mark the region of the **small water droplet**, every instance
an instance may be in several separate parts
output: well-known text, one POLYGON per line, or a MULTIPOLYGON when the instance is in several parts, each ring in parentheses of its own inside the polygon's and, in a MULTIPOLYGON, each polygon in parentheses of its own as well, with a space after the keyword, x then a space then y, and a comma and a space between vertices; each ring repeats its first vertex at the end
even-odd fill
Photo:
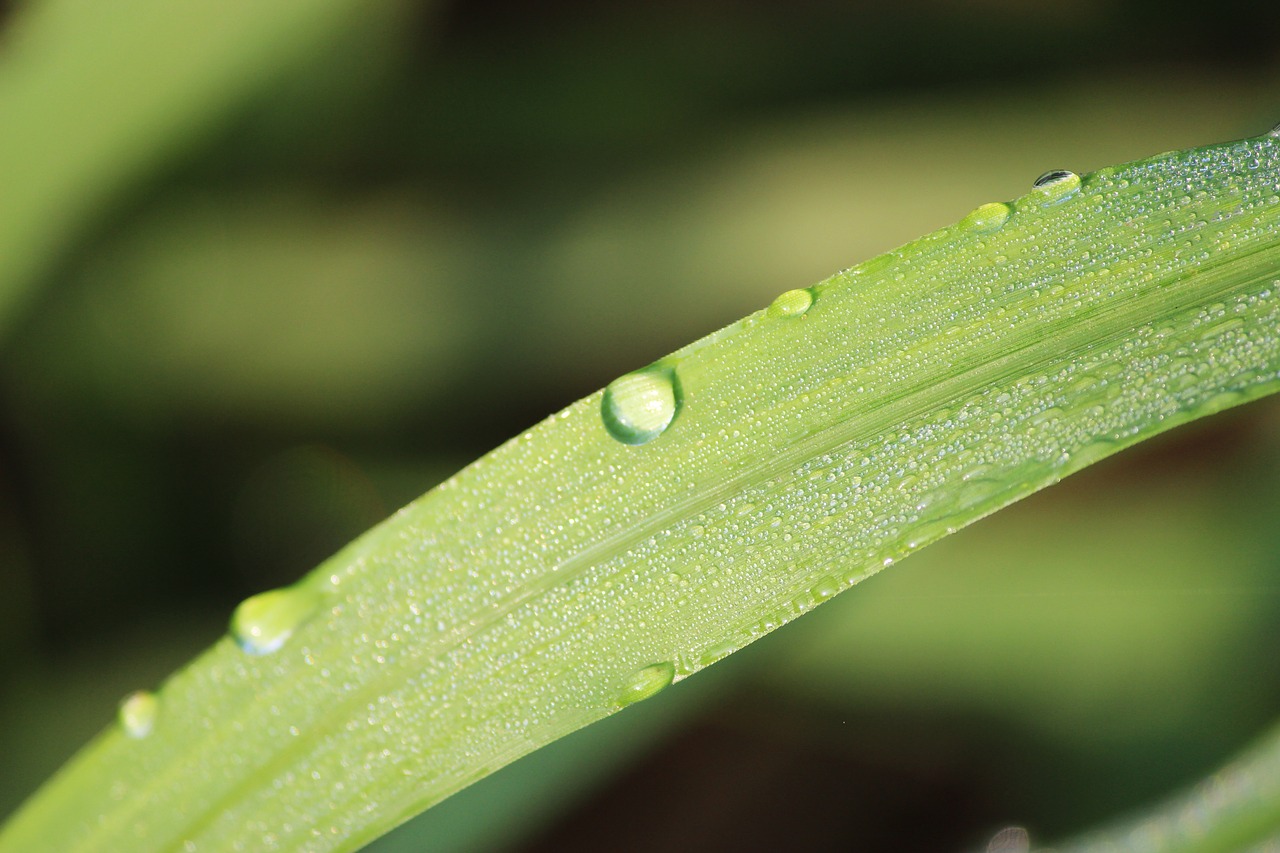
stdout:
POLYGON ((895 263, 898 259, 897 253, 890 252, 870 259, 850 269, 848 273, 859 275, 878 273, 887 269, 895 263))
POLYGON ((766 312, 772 317, 794 317, 804 315, 813 304, 813 295, 810 289, 793 289, 780 294, 771 304, 766 312))
POLYGON ((704 650, 699 659, 699 663, 705 667, 717 662, 735 651, 745 643, 734 638, 732 638, 716 643, 704 650))
POLYGON ((1042 204, 1053 204, 1064 200, 1076 194, 1081 186, 1081 178, 1076 173, 1066 170, 1051 170, 1038 177, 1033 183, 1033 194, 1042 204))
POLYGON ((119 721, 127 736, 137 739, 145 738, 152 731, 158 711, 159 701, 151 691, 141 690, 131 694, 121 701, 118 711, 119 721))
POLYGON ((962 219, 960 224, 964 229, 980 232, 991 232, 1000 229, 1009 219, 1011 212, 1009 205, 997 202, 993 202, 979 206, 962 219))
POLYGON ((991 840, 987 847, 987 853, 1028 853, 1030 844, 1029 836, 1026 830, 1021 827, 1014 826, 1000 830, 991 840))
POLYGON ((619 706, 626 706, 650 698, 663 690, 672 683, 675 675, 674 663, 662 662, 643 667, 630 676, 618 698, 619 706))
POLYGON ((1197 417, 1215 413, 1234 406, 1246 401, 1246 395, 1238 391, 1224 391, 1213 396, 1196 409, 1197 417))
POLYGON ((1104 438, 1100 438, 1093 441, 1077 450, 1069 451, 1065 465, 1072 471, 1076 471, 1093 464, 1117 452, 1118 448, 1114 441, 1104 438))
POLYGON ((675 369, 659 364, 625 375, 614 380, 605 390, 602 402, 602 419, 607 430, 616 440, 629 445, 639 445, 649 442, 664 432, 672 422, 681 404, 681 390, 675 369))
POLYGON ((830 576, 824 576, 817 581, 811 589, 811 593, 815 600, 822 601, 831 598, 839 592, 840 588, 838 582, 830 576))
POLYGON ((259 655, 272 653, 282 647, 291 635, 317 612, 320 602, 320 594, 308 586, 294 586, 267 591, 244 600, 236 609, 231 620, 230 631, 237 644, 247 653, 259 655))

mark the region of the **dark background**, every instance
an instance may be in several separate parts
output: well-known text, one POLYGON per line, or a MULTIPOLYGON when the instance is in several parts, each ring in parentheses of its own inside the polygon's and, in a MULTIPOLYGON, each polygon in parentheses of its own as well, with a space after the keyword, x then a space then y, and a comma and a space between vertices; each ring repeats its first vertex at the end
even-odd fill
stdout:
MULTIPOLYGON (((1086 170, 1167 150, 1263 132, 1280 118, 1280 6, 1243 2, 745 3, 485 2, 400 6, 345 22, 334 36, 148 161, 64 230, 33 273, 0 338, 0 811, 5 814, 111 717, 120 695, 150 685, 216 638, 241 597, 292 580, 360 531, 523 428, 629 370, 822 277, 958 218, 981 202, 1016 197, 1048 168, 1086 170)), ((1278 709, 1277 405, 1264 401, 1176 432, 1095 468, 947 540, 658 699, 564 741, 453 799, 371 849, 662 850, 839 849, 913 851, 979 849, 1002 824, 1022 823, 1045 843, 1126 812, 1201 776, 1263 730, 1278 709)), ((0 38, 0 119, 11 60, 0 38)), ((23 21, 0 4, 0 27, 23 21)))

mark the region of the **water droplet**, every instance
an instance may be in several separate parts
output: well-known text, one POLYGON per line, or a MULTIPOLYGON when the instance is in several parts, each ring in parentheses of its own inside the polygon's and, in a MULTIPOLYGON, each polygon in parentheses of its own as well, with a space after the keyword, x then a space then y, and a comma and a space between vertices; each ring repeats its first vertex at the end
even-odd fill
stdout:
POLYGON ((705 667, 717 662, 735 651, 743 645, 745 641, 741 641, 734 638, 716 643, 704 650, 699 659, 699 663, 705 667))
POLYGON ((1028 853, 1030 844, 1029 836, 1026 830, 1021 827, 1014 826, 1000 830, 991 840, 987 847, 987 853, 1028 853))
POLYGON ((898 255, 894 252, 889 252, 870 259, 848 270, 850 274, 862 275, 876 273, 886 270, 898 260, 898 255))
POLYGON ((295 586, 268 591, 245 599, 236 609, 231 620, 230 631, 237 644, 247 653, 260 655, 272 653, 282 647, 286 640, 319 610, 320 598, 319 593, 307 586, 295 586))
POLYGON ((1212 414, 1237 405, 1246 401, 1247 397, 1244 393, 1237 391, 1224 391, 1213 396, 1196 409, 1197 417, 1212 414))
POLYGON ((1032 194, 1043 204, 1053 204, 1064 200, 1074 195, 1079 191, 1081 184, 1081 178, 1073 172, 1065 170, 1052 170, 1043 174, 1034 181, 1032 194))
POLYGON ((141 690, 131 694, 121 701, 118 711, 119 721, 127 736, 137 739, 145 738, 152 731, 158 711, 159 701, 151 691, 141 690))
POLYGON ((1103 438, 1099 438, 1077 450, 1069 451, 1066 466, 1071 471, 1076 471, 1093 464, 1115 453, 1119 449, 1114 441, 1103 438))
POLYGON ((997 202, 992 202, 980 206, 969 213, 960 223, 961 227, 970 230, 980 232, 989 232, 1002 228, 1009 218, 1011 213, 1009 205, 997 202))
POLYGON ((1039 176, 1033 183, 1033 188, 1040 188, 1055 183, 1075 177, 1074 173, 1068 170, 1050 170, 1039 176))
POLYGON ((767 311, 768 315, 772 317, 794 317, 804 315, 813 304, 813 295, 810 289, 792 289, 781 294, 772 302, 767 311))
POLYGON ((673 368, 658 364, 615 379, 605 390, 602 403, 602 419, 607 430, 616 440, 629 445, 639 445, 650 441, 663 433, 673 420, 681 404, 681 392, 678 379, 673 368))
POLYGON ((675 666, 670 662, 662 662, 643 667, 631 675, 618 698, 619 706, 626 706, 649 698, 660 692, 671 684, 675 675, 675 666))
POLYGON ((839 592, 840 588, 838 582, 830 576, 824 576, 815 583, 811 590, 811 594, 816 601, 821 601, 831 598, 839 592))

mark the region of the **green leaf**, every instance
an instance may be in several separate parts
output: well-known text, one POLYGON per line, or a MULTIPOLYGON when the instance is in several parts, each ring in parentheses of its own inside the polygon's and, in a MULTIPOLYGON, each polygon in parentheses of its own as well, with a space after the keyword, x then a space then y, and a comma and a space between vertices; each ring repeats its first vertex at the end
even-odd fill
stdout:
POLYGON ((1248 749, 1196 787, 1173 798, 1156 809, 1056 848, 1059 853, 1242 853, 1267 853, 1280 844, 1280 728, 1274 728, 1248 749))
POLYGON ((536 747, 678 682, 911 552, 1107 455, 1184 422, 1280 388, 1280 138, 1269 136, 1153 157, 1084 176, 1052 174, 1016 202, 983 205, 959 222, 803 291, 787 291, 770 307, 611 384, 519 436, 355 541, 293 587, 251 599, 238 609, 230 635, 160 687, 150 727, 138 725, 139 700, 25 807, 0 835, 0 849, 117 850, 218 849, 349 850, 536 747))

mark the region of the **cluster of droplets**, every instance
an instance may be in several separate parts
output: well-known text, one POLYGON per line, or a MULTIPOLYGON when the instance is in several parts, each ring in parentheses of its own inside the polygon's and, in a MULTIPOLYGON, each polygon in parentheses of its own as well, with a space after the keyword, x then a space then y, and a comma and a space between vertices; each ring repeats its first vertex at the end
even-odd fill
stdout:
MULTIPOLYGON (((1230 214, 1238 222, 1260 202, 1246 195, 1243 205, 1199 213, 1193 208, 1210 194, 1195 187, 1183 194, 1178 183, 1162 179, 1155 166, 1139 164, 1084 180, 1073 171, 1053 170, 1036 179, 1028 195, 1014 202, 984 204, 962 219, 957 230, 978 234, 998 232, 1018 216, 1028 216, 1028 224, 1008 238, 1011 269, 988 273, 981 257, 972 268, 989 279, 989 286, 973 285, 967 292, 986 297, 959 304, 958 309, 973 308, 972 316, 959 314, 955 306, 933 313, 952 325, 924 330, 907 322, 896 328, 897 317, 873 318, 880 327, 908 342, 943 335, 959 342, 953 347, 920 351, 944 362, 952 350, 966 351, 975 339, 967 330, 995 339, 1008 337, 1000 316, 1023 317, 1037 323, 1059 323, 1114 298, 1121 289, 1149 295, 1148 282, 1167 275, 1167 268, 1201 255, 1170 254, 1171 228, 1161 229, 1153 217, 1166 216, 1193 229, 1187 241, 1230 214), (1140 230, 1151 245, 1134 245, 1126 231, 1119 240, 1078 239, 1080 218, 1097 209, 1114 220, 1105 225, 1114 230, 1121 216, 1129 227, 1152 220, 1140 230), (1134 197, 1130 185, 1143 187, 1142 205, 1117 203, 1134 197), (1045 235, 1039 223, 1046 223, 1060 239, 1045 235), (1042 246, 1052 251, 1027 251, 1042 246)), ((892 517, 878 514, 876 555, 902 556, 1023 494, 1121 449, 1166 414, 1151 407, 1171 391, 1182 395, 1204 385, 1204 378, 1186 374, 1174 375, 1164 387, 1121 407, 1120 397, 1147 383, 1142 378, 1168 369, 1168 359, 1152 351, 1149 368, 1123 379, 1109 368, 1134 362, 1137 346, 1155 345, 1154 338, 1117 351, 1115 365, 1098 364, 1086 371, 1077 365, 1062 375, 1029 376, 1013 395, 1006 393, 945 413, 938 438, 889 434, 885 440, 925 446, 943 441, 945 433, 953 430, 957 438, 947 440, 947 456, 934 467, 948 471, 941 480, 930 470, 890 472, 888 478, 868 479, 855 502, 897 506, 903 502, 889 490, 912 497, 914 501, 892 517), (977 457, 956 465, 959 438, 984 419, 996 425, 990 458, 977 457), (1146 418, 1141 425, 1121 426, 1125 409, 1132 418, 1146 418), (1048 395, 1050 385, 1060 383, 1061 394, 1048 395)), ((841 575, 812 581, 758 622, 724 632, 728 639, 690 651, 690 657, 676 656, 676 672, 682 675, 713 662, 763 632, 810 608, 859 578, 841 575)), ((788 549, 786 527, 767 535, 758 529, 770 522, 759 506, 738 506, 748 513, 740 522, 731 518, 697 525, 698 532, 714 527, 729 537, 738 527, 749 534, 728 541, 749 563, 752 537, 758 537, 760 551, 783 552, 788 549)), ((941 266, 938 279, 926 279, 916 254, 906 249, 877 259, 843 276, 890 284, 903 274, 917 277, 922 288, 955 294, 939 285, 953 272, 941 266)), ((775 320, 806 315, 815 292, 837 303, 846 293, 821 287, 812 291, 789 291, 779 296, 764 314, 775 320)), ((877 399, 895 376, 926 372, 917 365, 895 368, 892 353, 907 350, 881 332, 885 381, 867 394, 877 399)), ((742 375, 731 380, 748 394, 751 387, 769 387, 780 396, 789 391, 790 373, 758 377, 742 375)), ((1198 336, 1212 340, 1239 332, 1245 321, 1231 315, 1199 324, 1198 336)), ((726 473, 761 460, 743 456, 723 459, 726 473)), ((863 473, 844 469, 828 479, 846 484, 856 481, 863 473)), ((851 316, 847 339, 857 340, 856 321, 875 329, 864 317, 851 316)), ((847 565, 857 565, 873 556, 850 553, 847 565)), ((792 408, 775 405, 774 426, 792 408)), ((818 384, 795 384, 818 399, 818 384)), ((883 456, 911 456, 905 444, 883 456)), ((758 434, 744 421, 736 423, 743 435, 758 434)), ((1242 398, 1232 393, 1214 405, 1228 405, 1242 398)), ((728 448, 745 444, 734 429, 728 448)), ((848 382, 840 395, 847 402, 855 387, 848 382)), ((699 406, 713 404, 699 389, 699 406)), ((810 499, 806 513, 822 507, 810 499)), ((813 521, 815 528, 825 520, 793 515, 813 521)), ((716 443, 716 435, 708 434, 706 444, 716 443)), ((875 458, 873 468, 885 465, 875 458)), ((843 505, 834 512, 850 512, 843 505)))
MULTIPOLYGON (((795 529, 807 529, 810 521, 831 542, 849 543, 836 563, 857 567, 856 573, 833 576, 822 574, 831 568, 816 569, 817 580, 805 579, 786 594, 790 600, 774 607, 773 612, 715 645, 690 648, 688 659, 678 655, 633 670, 620 680, 614 674, 598 698, 621 707, 652 697, 684 675, 723 657, 749 640, 821 602, 869 572, 870 561, 910 550, 921 541, 920 524, 934 524, 938 532, 953 529, 1002 499, 1010 482, 1023 477, 1022 471, 999 465, 1000 459, 972 459, 961 465, 959 460, 970 428, 981 422, 993 436, 991 453, 1011 457, 1034 448, 1016 445, 1018 435, 990 429, 989 424, 1012 421, 1010 414, 1029 411, 1025 400, 994 398, 970 406, 960 405, 940 419, 937 437, 928 436, 918 424, 896 424, 883 435, 860 440, 860 446, 843 446, 807 469, 791 460, 779 468, 785 481, 777 489, 779 506, 771 507, 768 494, 735 504, 732 499, 725 499, 725 517, 689 528, 689 535, 708 556, 707 564, 718 558, 720 575, 745 590, 737 599, 761 600, 782 586, 780 578, 788 569, 789 523, 801 518, 795 529), (931 471, 911 470, 908 462, 891 470, 895 458, 920 457, 919 447, 947 447, 949 456, 938 459, 937 470, 947 467, 949 481, 965 483, 953 497, 931 497, 931 490, 940 488, 939 482, 930 481, 931 471), (915 502, 903 511, 904 502, 889 491, 911 492, 915 502), (743 557, 738 564, 746 569, 729 572, 735 547, 743 557), (774 527, 784 515, 789 517, 785 525, 774 527), (872 515, 872 506, 878 514, 867 524, 862 523, 872 515), (726 531, 737 537, 732 541, 726 531)), ((668 360, 619 378, 606 389, 599 415, 611 438, 627 446, 643 445, 662 436, 679 417, 684 403, 677 360, 668 360)), ((231 635, 245 654, 268 655, 279 651, 299 629, 321 609, 323 593, 305 584, 256 595, 239 605, 231 622, 231 635)), ((1055 453, 1065 447, 1080 447, 1072 452, 1071 460, 1110 452, 1124 436, 1112 431, 1106 417, 1127 407, 1114 404, 1112 391, 1132 386, 1097 369, 1090 375, 1074 377, 1079 381, 1089 380, 1099 392, 1089 398, 1077 394, 1074 405, 1094 404, 1100 411, 1089 428, 1099 443, 1071 445, 1062 439, 1067 435, 1053 426, 1063 419, 1061 410, 1048 405, 1032 414, 1027 421, 1047 434, 1056 430, 1057 440, 1040 442, 1055 453)), ((551 524, 528 524, 523 531, 518 527, 520 510, 512 498, 514 508, 502 519, 503 530, 481 531, 480 546, 486 542, 498 552, 492 577, 509 564, 519 566, 519 555, 509 543, 525 544, 519 535, 535 536, 528 548, 541 547, 552 553, 567 553, 571 549, 547 538, 551 524), (503 551, 495 542, 507 542, 503 551)), ((828 290, 790 290, 778 296, 764 313, 769 328, 817 326, 815 322, 802 323, 819 296, 825 311, 828 290)), ((617 560, 637 581, 625 584, 637 592, 627 592, 628 597, 644 595, 646 571, 658 571, 683 583, 685 578, 673 571, 661 549, 642 541, 617 560)), ((120 726, 132 737, 146 737, 155 722, 159 703, 153 695, 143 693, 127 699, 120 709, 120 726)), ((1014 205, 994 203, 981 206, 962 220, 962 229, 988 234, 1004 228, 1016 209, 1020 216, 1033 207, 1020 201, 1014 205)), ((1074 196, 1080 187, 1079 178, 1069 173, 1052 173, 1033 189, 1032 199, 1048 203, 1074 196)), ((728 595, 698 588, 696 574, 688 600, 678 602, 682 608, 697 607, 709 610, 728 601, 728 595)), ((741 426, 743 435, 766 444, 771 423, 729 423, 730 433, 723 446, 745 446, 733 426, 741 426)), ((893 254, 863 267, 891 274, 912 263, 907 253, 893 254)), ((1215 338, 1232 336, 1240 331, 1234 319, 1214 317, 1205 318, 1220 325, 1202 327, 1215 338)), ((863 393, 862 380, 853 380, 839 387, 831 384, 831 399, 845 400, 863 393)), ((558 594, 591 598, 559 580, 543 589, 539 605, 558 594)), ((629 488, 632 499, 643 486, 630 468, 619 466, 618 488, 629 488)), ((519 621, 516 602, 493 621, 495 633, 519 621)), ((545 454, 549 465, 570 469, 564 460, 569 454, 562 447, 545 454)), ((603 531, 622 529, 630 522, 616 513, 600 522, 603 531)), ((479 503, 500 499, 478 488, 468 493, 456 485, 454 489, 479 503)), ((704 623, 721 627, 730 624, 726 604, 704 623)), ((745 396, 759 376, 737 378, 745 396)), ((529 581, 511 569, 512 588, 529 581)), ((494 582, 492 601, 502 603, 503 591, 494 582)), ((602 609, 599 623, 583 623, 603 626, 612 614, 602 609)), ((1043 466, 1025 474, 1025 480, 1042 476, 1043 466)), ((369 597, 386 604, 385 593, 374 590, 369 597)), ((593 407, 589 422, 591 429, 600 429, 593 407)), ((480 562, 479 551, 469 546, 465 553, 480 562)), ((646 611, 640 616, 656 626, 657 617, 646 611)), ((660 660, 671 653, 664 649, 647 660, 660 660)), ((556 606, 547 606, 547 614, 564 615, 556 606)), ((1035 384, 1030 382, 1019 393, 1030 393, 1035 384)), ((536 480, 537 473, 530 468, 524 476, 536 480)), ((871 361, 867 350, 857 350, 859 356, 871 361)), ((512 631, 513 644, 525 636, 512 631)), ((547 516, 538 505, 538 522, 547 516)), ((874 388, 867 394, 873 399, 881 389, 874 388)), ((816 401, 820 392, 815 385, 811 390, 816 401)), ((614 612, 629 613, 620 603, 614 612)), ((1061 384, 1069 377, 1050 377, 1061 384)), ((674 463, 666 465, 668 471, 681 467, 674 463)), ((478 632, 477 646, 486 641, 478 632)), ((610 577, 603 570, 594 577, 610 577)), ((890 374, 885 370, 889 381, 900 374, 890 374)), ((925 460, 925 468, 930 469, 932 460, 925 460)), ((858 341, 852 333, 846 340, 858 341)), ((585 569, 575 579, 587 576, 585 569)), ((665 603, 654 597, 656 606, 665 603)), ((368 724, 374 723, 371 709, 368 724)), ((704 458, 714 455, 702 450, 704 458)))
MULTIPOLYGON (((649 443, 664 433, 675 420, 683 404, 683 394, 676 366, 667 359, 621 376, 606 386, 601 405, 601 419, 609 434, 623 444, 637 446, 649 443)), ((1037 177, 1028 196, 1035 205, 1046 206, 1057 204, 1077 194, 1082 184, 1079 174, 1065 170, 1050 170, 1037 177)), ((977 233, 990 233, 1002 229, 1013 213, 1013 205, 1000 202, 991 202, 978 207, 961 220, 960 228, 977 233)), ((816 288, 786 290, 775 298, 764 313, 771 319, 803 318, 814 304, 816 288)), ((858 272, 865 275, 881 271, 897 260, 898 253, 892 252, 870 260, 859 267, 858 272)))
MULTIPOLYGON (((1080 176, 1068 170, 1050 170, 1036 178, 1027 199, 1033 207, 1042 207, 1055 205, 1077 195, 1082 185, 1080 176)), ((962 230, 982 234, 996 232, 1005 226, 1013 213, 1013 206, 1003 202, 991 202, 979 206, 961 220, 959 226, 962 230)))
MULTIPOLYGON (((634 446, 646 444, 664 433, 673 423, 683 404, 682 391, 676 367, 665 360, 617 378, 606 387, 601 404, 601 418, 608 433, 621 443, 634 446)), ((1066 170, 1050 170, 1033 181, 1030 197, 1036 205, 1047 206, 1059 203, 1077 194, 1081 187, 1081 176, 1066 170)), ((981 205, 960 221, 960 228, 978 233, 988 233, 1000 230, 1010 219, 1014 208, 1008 203, 993 202, 981 205)), ((775 298, 766 310, 766 317, 779 319, 803 317, 815 302, 815 288, 787 290, 775 298)), ((864 263, 859 269, 864 274, 877 272, 891 264, 897 257, 896 253, 888 253, 864 263)))

